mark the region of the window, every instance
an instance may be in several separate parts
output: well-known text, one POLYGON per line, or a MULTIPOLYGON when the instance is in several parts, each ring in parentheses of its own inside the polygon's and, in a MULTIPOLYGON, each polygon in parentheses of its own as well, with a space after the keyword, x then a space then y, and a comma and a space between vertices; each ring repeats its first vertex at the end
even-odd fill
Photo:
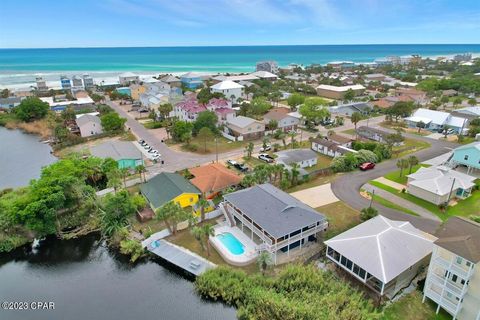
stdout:
POLYGON ((464 157, 464 160, 468 160, 469 158, 468 154, 467 156, 466 154, 464 157))
POLYGON ((458 257, 457 255, 456 262, 458 264, 462 264, 463 260, 463 258, 462 257, 458 257))
MULTIPOLYGON (((469 267, 471 266, 471 263, 468 261, 466 261, 466 266, 469 267)), ((479 160, 479 162, 480 162, 480 161, 479 160)))
POLYGON ((452 278, 451 278, 453 282, 457 282, 458 277, 456 276, 458 275, 452 275, 452 278))
POLYGON ((346 266, 347 261, 346 257, 342 256, 341 259, 341 264, 345 266, 346 266))
POLYGON ((351 270, 352 268, 352 264, 353 264, 351 260, 347 260, 347 262, 346 267, 351 270))

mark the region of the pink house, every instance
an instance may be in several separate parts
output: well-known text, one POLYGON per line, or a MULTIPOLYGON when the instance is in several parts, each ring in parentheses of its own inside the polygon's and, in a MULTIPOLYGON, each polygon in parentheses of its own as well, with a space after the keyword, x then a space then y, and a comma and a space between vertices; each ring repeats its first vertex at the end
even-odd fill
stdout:
POLYGON ((231 102, 229 100, 217 98, 213 98, 207 103, 206 107, 209 111, 213 111, 217 115, 219 124, 223 124, 227 121, 233 119, 236 115, 235 110, 233 110, 231 106, 231 102))
POLYGON ((187 100, 177 103, 174 108, 173 113, 174 116, 183 121, 192 122, 196 120, 200 112, 207 111, 206 105, 201 104, 195 99, 187 99, 187 100))

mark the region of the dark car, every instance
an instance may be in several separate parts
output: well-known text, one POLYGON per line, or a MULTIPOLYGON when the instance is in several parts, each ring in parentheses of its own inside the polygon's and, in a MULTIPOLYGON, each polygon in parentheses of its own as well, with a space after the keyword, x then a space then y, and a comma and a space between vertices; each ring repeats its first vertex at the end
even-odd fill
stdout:
POLYGON ((248 171, 248 167, 244 164, 237 163, 235 166, 235 169, 236 167, 239 171, 243 172, 247 172, 248 171))
POLYGON ((361 170, 364 171, 372 169, 375 167, 375 163, 367 162, 364 163, 359 166, 360 171, 361 170))

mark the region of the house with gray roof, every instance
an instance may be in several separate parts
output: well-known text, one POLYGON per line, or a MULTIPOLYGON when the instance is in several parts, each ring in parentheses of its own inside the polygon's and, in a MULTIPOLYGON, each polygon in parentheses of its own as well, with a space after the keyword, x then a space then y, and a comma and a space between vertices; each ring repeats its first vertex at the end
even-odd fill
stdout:
POLYGON ((265 129, 265 125, 264 123, 248 117, 242 116, 238 116, 228 120, 227 121, 224 129, 226 134, 235 137, 236 140, 241 141, 251 140, 258 139, 264 136, 265 129))
POLYGON ((82 137, 87 137, 97 135, 103 133, 103 129, 102 127, 100 118, 98 116, 90 114, 84 114, 77 117, 76 122, 77 125, 80 131, 81 138, 82 137))
POLYGON ((224 201, 220 204, 220 209, 226 217, 231 227, 236 226, 257 244, 257 251, 267 251, 272 257, 276 265, 281 255, 290 255, 292 250, 301 250, 317 239, 320 233, 327 229, 328 223, 325 216, 287 193, 270 184, 262 184, 224 195, 224 201))
POLYGON ((296 163, 300 168, 305 168, 315 166, 317 163, 317 154, 310 149, 294 149, 290 150, 285 150, 276 152, 277 157, 276 162, 282 164, 286 166, 291 166, 296 163))
POLYGON ((142 152, 131 142, 127 141, 121 141, 116 140, 112 141, 109 141, 90 147, 90 153, 94 156, 101 158, 111 158, 117 161, 119 168, 127 168, 134 169, 136 166, 144 164, 142 152))
POLYGON ((428 264, 436 237, 418 230, 406 221, 396 221, 379 215, 326 241, 326 255, 337 267, 345 271, 379 295, 391 299, 402 289, 408 286, 412 280, 428 264))
POLYGON ((328 107, 329 112, 333 115, 337 115, 350 116, 355 112, 357 112, 361 114, 367 114, 372 110, 371 106, 364 102, 353 102, 351 103, 341 104, 336 106, 328 107))
POLYGON ((9 97, 5 98, 0 98, 0 109, 10 109, 20 105, 21 101, 22 101, 23 97, 9 97))

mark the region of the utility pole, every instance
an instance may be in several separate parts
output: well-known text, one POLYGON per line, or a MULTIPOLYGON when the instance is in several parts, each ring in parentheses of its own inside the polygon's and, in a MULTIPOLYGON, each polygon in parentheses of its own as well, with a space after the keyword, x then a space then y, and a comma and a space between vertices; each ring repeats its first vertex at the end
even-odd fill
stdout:
POLYGON ((215 137, 215 141, 216 155, 216 163, 218 163, 218 139, 219 138, 215 137))
POLYGON ((371 194, 371 196, 369 208, 371 208, 373 203, 373 199, 375 194, 375 190, 374 188, 371 194))
POLYGON ((447 201, 446 206, 447 207, 449 202, 451 198, 452 193, 456 179, 457 178, 454 178, 452 183, 451 187, 447 201))

